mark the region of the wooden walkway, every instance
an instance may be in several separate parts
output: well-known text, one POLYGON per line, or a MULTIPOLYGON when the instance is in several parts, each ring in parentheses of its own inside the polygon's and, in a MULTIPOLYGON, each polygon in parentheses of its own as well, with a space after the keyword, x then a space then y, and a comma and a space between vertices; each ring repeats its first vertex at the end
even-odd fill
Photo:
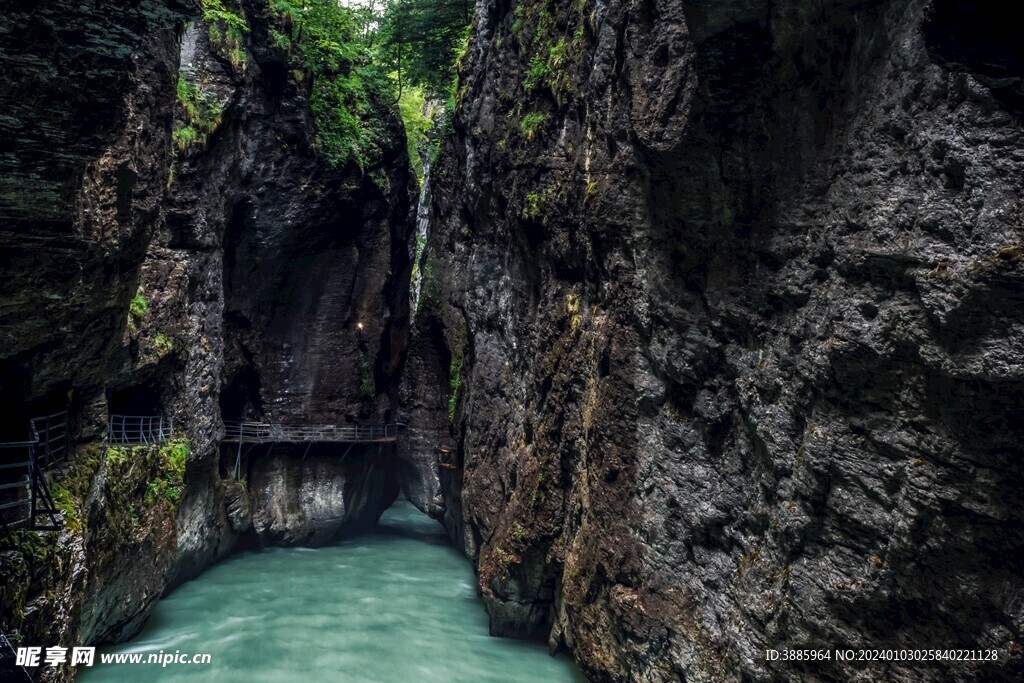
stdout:
POLYGON ((365 426, 349 425, 288 425, 254 422, 241 422, 225 421, 225 443, 255 443, 259 444, 280 443, 390 443, 396 441, 399 427, 396 423, 365 426))

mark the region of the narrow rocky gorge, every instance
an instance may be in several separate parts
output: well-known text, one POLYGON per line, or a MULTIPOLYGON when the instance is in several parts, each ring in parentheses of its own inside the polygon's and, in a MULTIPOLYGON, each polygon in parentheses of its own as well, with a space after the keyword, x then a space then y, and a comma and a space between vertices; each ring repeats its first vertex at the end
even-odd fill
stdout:
MULTIPOLYGON (((320 544, 373 524, 400 494, 441 523, 475 568, 492 635, 539 640, 572 656, 592 681, 1015 681, 1024 677, 1024 486, 1024 235, 1022 224, 1024 61, 1008 12, 951 0, 650 0, 534 0, 477 2, 452 102, 429 104, 436 154, 425 152, 422 188, 410 164, 398 103, 374 90, 359 61, 337 56, 347 119, 361 134, 340 143, 319 117, 331 92, 300 44, 302 15, 278 0, 138 0, 113 8, 97 0, 39 5, 18 0, 0 20, 0 426, 0 442, 24 440, 31 417, 68 410, 74 450, 49 477, 60 512, 60 531, 22 531, 0 553, 0 631, 14 644, 122 643, 138 633, 160 597, 239 548, 320 544), (402 424, 396 445, 225 444, 225 420, 308 425, 402 424), (998 661, 789 661, 766 659, 767 649, 997 649, 998 661), (174 422, 175 440, 156 449, 106 444, 109 415, 161 415, 174 422)), ((36 680, 72 681, 72 668, 35 668, 36 680)))
MULTIPOLYGON (((407 160, 401 121, 384 101, 369 102, 379 132, 367 167, 330 163, 315 136, 308 75, 293 52, 273 43, 270 35, 288 21, 263 1, 228 7, 244 28, 237 32, 197 4, 153 1, 123 11, 94 4, 23 10, 28 35, 4 34, 5 104, 2 209, 4 262, 2 384, 5 437, 22 440, 30 417, 68 408, 76 451, 51 481, 63 511, 63 530, 42 535, 41 546, 3 554, 2 629, 15 643, 120 642, 137 634, 157 598, 240 545, 322 544, 342 530, 372 524, 398 493, 397 463, 393 449, 358 446, 342 460, 340 448, 254 447, 236 461, 239 449, 221 445, 224 419, 295 423, 365 423, 392 419, 408 321, 407 288, 415 181, 407 160), (181 489, 165 499, 149 492, 166 472, 167 449, 107 450, 101 443, 109 414, 166 415, 189 450, 181 489), (42 113, 31 91, 43 87, 62 96, 42 113), (56 63, 62 80, 40 83, 39 66, 56 63)), ((72 674, 67 666, 36 671, 41 680, 64 680, 72 674)))

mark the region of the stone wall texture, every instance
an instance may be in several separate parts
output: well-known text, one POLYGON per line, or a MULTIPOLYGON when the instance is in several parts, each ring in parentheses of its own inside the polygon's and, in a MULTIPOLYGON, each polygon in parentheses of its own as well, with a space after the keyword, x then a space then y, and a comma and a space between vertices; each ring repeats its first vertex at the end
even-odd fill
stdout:
MULTIPOLYGON (((413 184, 401 122, 388 102, 372 101, 381 155, 371 168, 332 168, 321 155, 309 103, 310 81, 268 34, 273 17, 266 2, 224 3, 247 23, 241 60, 216 43, 196 1, 144 0, 125 3, 12 3, 0 23, 0 256, 5 270, 0 286, 0 440, 24 439, 29 417, 69 408, 76 448, 67 465, 49 475, 62 494, 63 529, 17 551, 0 551, 0 629, 16 644, 97 644, 126 640, 138 633, 159 597, 242 544, 322 544, 344 529, 373 523, 399 492, 394 450, 318 446, 307 460, 302 450, 254 446, 243 454, 239 480, 233 478, 237 447, 222 447, 223 419, 255 419, 296 424, 377 422, 393 417, 397 382, 406 343, 413 184), (100 442, 110 414, 165 414, 191 445, 180 500, 154 496, 150 487, 165 467, 157 449, 110 454, 100 442), (220 110, 211 132, 188 145, 174 137, 187 122, 179 100, 183 83, 220 110), (146 301, 144 314, 130 314, 130 301, 137 295, 146 301)), ((69 680, 74 672, 65 666, 32 672, 38 680, 69 680)))
POLYGON ((447 432, 451 374, 460 378, 453 421, 457 468, 442 468, 448 528, 477 566, 494 634, 545 637, 552 648, 569 648, 592 681, 1018 680, 1022 673, 1022 426, 1024 422, 1024 233, 1021 228, 1022 154, 1021 53, 1005 20, 967 2, 904 0, 821 3, 798 0, 527 1, 478 4, 452 134, 433 170, 432 222, 409 367, 433 367, 410 387, 410 406, 447 432), (1000 648, 999 664, 893 662, 871 664, 765 662, 765 648, 919 648, 940 646, 1000 648))

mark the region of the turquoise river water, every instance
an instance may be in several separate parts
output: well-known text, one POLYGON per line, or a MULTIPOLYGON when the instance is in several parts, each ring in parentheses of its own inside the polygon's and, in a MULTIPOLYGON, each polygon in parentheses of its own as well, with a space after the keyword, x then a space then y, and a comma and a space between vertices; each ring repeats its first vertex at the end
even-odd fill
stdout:
POLYGON ((535 681, 578 682, 585 680, 568 657, 550 657, 544 645, 488 636, 486 617, 469 562, 450 545, 442 527, 402 500, 385 513, 376 531, 317 549, 272 549, 238 555, 218 564, 161 600, 141 634, 130 642, 98 651, 93 668, 78 668, 81 683, 172 681, 315 683, 323 681, 401 683, 449 683, 535 681), (163 653, 211 654, 210 664, 100 664, 100 654, 163 653))

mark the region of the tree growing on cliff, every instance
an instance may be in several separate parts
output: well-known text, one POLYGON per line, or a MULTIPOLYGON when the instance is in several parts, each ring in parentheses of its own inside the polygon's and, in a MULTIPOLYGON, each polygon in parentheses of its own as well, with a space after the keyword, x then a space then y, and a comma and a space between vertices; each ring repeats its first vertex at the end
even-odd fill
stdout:
POLYGON ((388 97, 391 89, 383 66, 374 58, 369 40, 365 34, 365 20, 335 0, 274 0, 271 7, 277 19, 275 44, 289 51, 292 59, 298 62, 311 80, 310 104, 317 130, 317 141, 327 161, 337 168, 353 163, 363 170, 378 162, 381 156, 381 142, 387 135, 375 108, 388 97))
POLYGON ((429 96, 443 98, 449 94, 456 79, 458 61, 465 49, 474 6, 467 0, 393 0, 388 5, 381 22, 382 52, 398 75, 400 89, 403 78, 413 85, 424 87, 429 96))

